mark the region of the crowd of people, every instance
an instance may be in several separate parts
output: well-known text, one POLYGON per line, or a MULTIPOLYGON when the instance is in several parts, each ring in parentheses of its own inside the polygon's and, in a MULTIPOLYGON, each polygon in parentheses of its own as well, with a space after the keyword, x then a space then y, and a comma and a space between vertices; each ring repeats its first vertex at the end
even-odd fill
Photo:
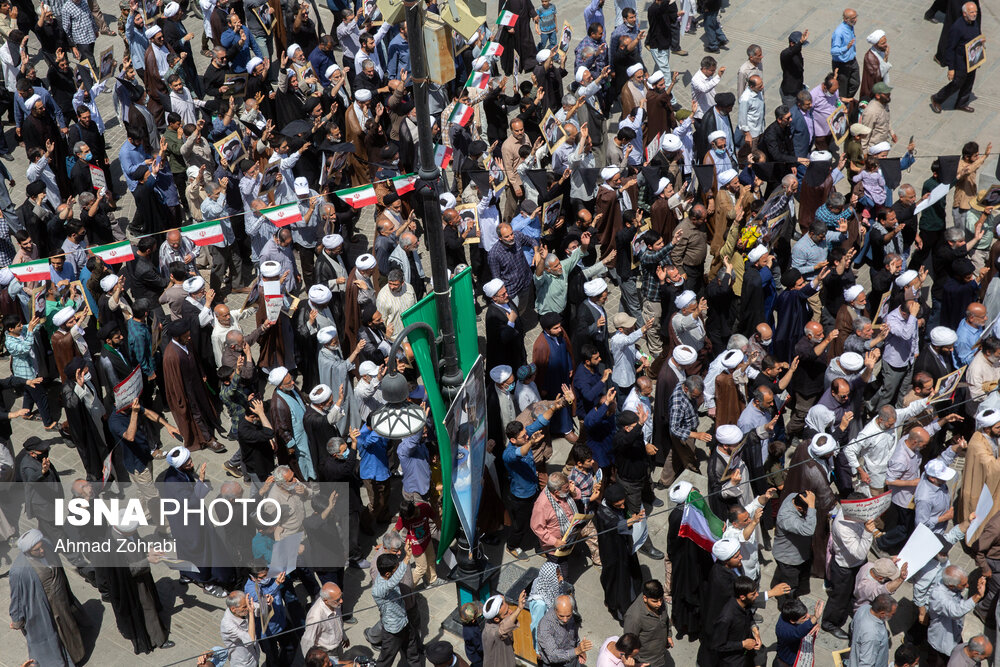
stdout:
MULTIPOLYGON (((114 568, 53 547, 74 530, 54 521, 53 499, 64 492, 88 504, 115 482, 132 484, 144 499, 271 498, 284 510, 278 525, 261 508, 253 524, 206 535, 170 521, 155 532, 176 539, 180 582, 220 599, 220 645, 191 660, 200 665, 347 665, 354 608, 377 605, 380 621, 360 633, 373 664, 513 666, 515 638, 527 610, 538 665, 665 665, 681 639, 696 645, 698 666, 751 665, 767 652, 780 667, 814 659, 819 632, 848 650, 849 666, 977 665, 992 658, 994 638, 963 631, 969 612, 994 629, 1000 588, 1000 502, 1000 447, 1000 191, 978 185, 992 146, 966 141, 957 155, 922 156, 892 115, 891 35, 851 8, 831 31, 829 72, 806 81, 803 49, 822 49, 797 29, 777 56, 752 43, 735 76, 705 54, 690 80, 690 104, 670 60, 701 24, 708 55, 729 48, 717 0, 589 2, 585 34, 574 41, 553 0, 509 0, 472 36, 454 35, 454 79, 428 87, 434 155, 421 155, 406 23, 386 21, 372 4, 329 0, 330 26, 304 1, 123 2, 115 31, 95 1, 65 0, 36 7, 26 0, 0 0, 4 108, 16 130, 17 146, 0 143, 5 160, 22 144, 28 160, 23 204, 10 199, 15 180, 0 162, 0 311, 11 375, 1 380, 0 481, 33 482, 0 505, 0 534, 15 551, 10 571, 10 628, 23 631, 31 660, 42 667, 79 665, 88 658, 66 564, 97 590, 137 655, 172 647, 148 552, 114 568), (415 405, 428 401, 411 349, 392 352, 406 311, 433 290, 429 254, 453 275, 470 272, 485 339, 487 441, 474 545, 496 545, 492 568, 518 561, 539 566, 528 591, 500 591, 459 608, 462 640, 423 642, 420 590, 438 583, 443 484, 434 425, 397 442, 375 432, 372 417, 385 403, 380 386, 390 365, 404 373, 415 405), (571 582, 584 566, 599 569, 605 607, 622 628, 606 638, 585 638, 571 582), (270 566, 275 543, 302 531, 311 565, 275 575, 270 566), (891 655, 889 625, 907 581, 919 614, 891 655), (345 599, 345 569, 369 570, 366 599, 345 599), (779 613, 773 646, 764 645, 758 609, 772 598, 779 613), (916 566, 898 558, 904 547, 931 538, 937 554, 916 566), (75 480, 58 469, 49 451, 69 446, 80 456, 75 480), (646 523, 656 511, 668 512, 668 539, 657 548, 646 523), (11 442, 14 419, 38 421, 39 435, 11 442), (103 135, 117 121, 128 137, 116 154, 103 135), (415 180, 415 171, 433 161, 443 171, 434 184, 415 180), (444 248, 426 248, 427 224, 443 225, 444 248), (229 479, 212 482, 206 462, 218 453, 229 479), (779 90, 765 90, 764 65, 781 70, 779 90), (136 398, 120 401, 137 368, 144 381, 136 398), (101 117, 98 99, 112 95, 117 119, 101 117), (960 549, 975 560, 972 572, 950 562, 960 549), (94 48, 99 34, 123 38, 109 51, 94 48), (343 495, 317 492, 313 483, 343 483, 343 495), (426 210, 424 187, 439 194, 439 210, 426 210), (206 68, 194 63, 198 31, 206 68), (644 578, 639 554, 659 572, 644 578), (825 604, 802 601, 825 588, 825 604)), ((983 50, 978 1, 936 0, 924 18, 943 21, 934 63, 947 69, 947 83, 929 102, 967 113, 983 50)), ((125 521, 110 529, 118 539, 139 540, 138 524, 125 521)), ((446 11, 431 0, 420 11, 446 11)))

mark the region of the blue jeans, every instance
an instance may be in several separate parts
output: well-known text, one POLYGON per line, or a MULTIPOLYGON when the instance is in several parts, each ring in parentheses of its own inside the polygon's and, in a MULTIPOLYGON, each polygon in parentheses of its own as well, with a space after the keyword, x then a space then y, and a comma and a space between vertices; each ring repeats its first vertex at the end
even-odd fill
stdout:
POLYGON ((536 49, 541 50, 546 48, 555 49, 557 44, 557 31, 546 33, 542 33, 540 36, 540 40, 536 49))
POLYGON ((727 43, 728 39, 723 31, 718 19, 718 12, 710 12, 703 14, 703 23, 707 39, 706 48, 711 50, 715 50, 719 48, 721 43, 727 43))
POLYGON ((54 422, 50 415, 47 396, 43 386, 40 385, 35 387, 25 386, 24 390, 22 407, 29 410, 37 406, 39 415, 44 425, 49 426, 54 422))

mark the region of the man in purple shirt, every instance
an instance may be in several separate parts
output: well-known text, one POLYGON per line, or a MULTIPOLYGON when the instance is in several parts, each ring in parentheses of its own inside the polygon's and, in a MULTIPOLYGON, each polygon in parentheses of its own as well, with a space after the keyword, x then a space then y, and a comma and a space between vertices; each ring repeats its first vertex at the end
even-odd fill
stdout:
POLYGON ((917 317, 920 307, 919 301, 908 300, 899 307, 890 312, 886 317, 886 324, 890 330, 884 345, 882 362, 882 386, 868 406, 870 413, 886 404, 895 405, 897 396, 904 395, 909 391, 913 362, 918 349, 919 321, 917 317))

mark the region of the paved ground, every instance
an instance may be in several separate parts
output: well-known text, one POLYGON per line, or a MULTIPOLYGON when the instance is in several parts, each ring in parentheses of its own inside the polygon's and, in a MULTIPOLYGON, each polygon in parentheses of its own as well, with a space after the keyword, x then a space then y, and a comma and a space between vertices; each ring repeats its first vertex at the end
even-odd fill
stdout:
MULTIPOLYGON (((866 0, 853 5, 860 14, 857 29, 859 39, 878 27, 889 35, 894 89, 892 107, 894 126, 902 141, 914 134, 920 159, 904 178, 919 185, 927 176, 928 156, 957 153, 965 141, 978 140, 984 145, 1000 127, 1000 82, 995 77, 1000 61, 991 59, 981 68, 977 83, 974 116, 952 112, 937 116, 928 109, 928 96, 945 83, 944 71, 930 60, 941 26, 921 20, 925 5, 908 0, 866 0)), ((155 570, 175 649, 134 657, 130 645, 116 633, 112 611, 101 604, 93 589, 71 571, 70 582, 83 607, 82 621, 92 664, 119 666, 190 664, 199 651, 219 643, 218 626, 222 614, 220 602, 193 588, 184 589, 167 570, 155 570)), ((807 84, 814 85, 829 69, 828 41, 844 7, 830 3, 769 0, 743 0, 730 3, 721 20, 731 44, 718 58, 728 69, 722 87, 731 91, 747 45, 754 41, 764 48, 768 103, 774 104, 780 73, 777 55, 790 31, 809 29, 811 40, 804 50, 807 84)), ((584 621, 583 634, 597 643, 620 630, 604 609, 598 570, 576 570, 572 575, 584 621)), ((367 575, 350 569, 346 596, 361 622, 347 630, 353 644, 365 643, 360 630, 378 618, 372 606, 367 575)), ((456 595, 453 585, 443 582, 421 595, 428 640, 441 636, 440 624, 455 608, 456 595)), ((691 55, 672 58, 671 67, 684 73, 683 83, 674 90, 679 103, 688 104, 690 78, 703 54, 700 36, 684 35, 682 45, 691 55)), ((0 611, 0 666, 20 665, 27 656, 24 640, 8 628, 0 611)), ((124 130, 115 118, 110 93, 98 101, 108 127, 106 137, 114 155, 124 140, 124 130)), ((78 476, 82 470, 76 454, 56 440, 52 457, 65 478, 78 476)), ((557 0, 560 19, 570 20, 576 36, 583 36, 582 11, 585 0, 557 0)), ((11 194, 18 205, 22 200, 26 162, 23 151, 17 150, 16 161, 7 165, 19 183, 11 194)), ((13 441, 16 449, 29 435, 43 435, 39 422, 15 422, 13 441)), ((195 460, 209 462, 209 475, 218 484, 224 479, 223 456, 198 453, 195 460)), ((665 511, 649 518, 653 544, 665 547, 665 511)), ((773 644, 776 611, 773 605, 764 611, 762 634, 767 645, 773 644)), ((697 646, 681 640, 672 655, 678 664, 693 662, 697 646)), ((829 651, 843 645, 821 634, 818 664, 830 664, 829 651)), ((984 14, 984 31, 988 36, 999 35, 996 11, 987 5, 984 14)), ((663 578, 663 564, 641 556, 642 566, 652 576, 663 578)), ((101 36, 95 52, 114 44, 120 60, 122 39, 101 36)), ((115 26, 118 8, 116 2, 101 0, 110 25, 115 26)), ((568 452, 568 443, 558 441, 552 463, 560 466, 568 452)), ((493 564, 511 560, 499 547, 486 554, 493 564)), ((193 17, 186 19, 188 30, 200 35, 201 20, 193 17)), ((956 548, 952 559, 971 569, 971 561, 956 548)), ((0 603, 5 603, 10 593, 4 578, 0 582, 0 603)), ((133 215, 131 198, 122 200, 123 216, 133 215)), ((518 564, 522 567, 537 567, 542 559, 536 556, 518 564)), ((978 632, 978 622, 971 616, 965 635, 978 632)), ((990 160, 982 173, 992 175, 996 161, 990 160)), ((691 481, 704 490, 705 478, 692 476, 691 481)), ((764 581, 770 580, 773 565, 764 565, 764 581)), ((324 6, 320 16, 328 26, 331 16, 324 6)), ((362 228, 371 231, 372 218, 366 214, 362 228)), ((613 9, 607 6, 608 24, 613 23, 613 9)), ((813 590, 822 593, 822 586, 814 581, 813 590)), ((596 662, 596 651, 589 655, 589 664, 596 662)), ((206 60, 198 53, 199 71, 206 60)), ((908 584, 902 591, 904 597, 911 595, 908 584)), ((897 620, 902 621, 908 610, 902 609, 897 620)), ((993 180, 983 177, 981 188, 993 180)), ((4 363, 0 375, 10 372, 4 363)))

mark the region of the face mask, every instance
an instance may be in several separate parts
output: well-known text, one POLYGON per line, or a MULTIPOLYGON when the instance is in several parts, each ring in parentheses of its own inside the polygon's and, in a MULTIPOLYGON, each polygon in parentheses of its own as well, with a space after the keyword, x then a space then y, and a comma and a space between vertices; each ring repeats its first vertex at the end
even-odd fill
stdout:
POLYGON ((86 161, 91 161, 93 157, 93 156, 92 152, 89 152, 85 154, 84 159, 86 161))
POLYGON ((84 377, 85 382, 90 382, 92 377, 90 373, 88 372, 87 372, 84 377))
POLYGON ((505 390, 508 393, 513 393, 515 387, 514 383, 512 383, 506 387, 505 390))
POLYGON ((725 155, 726 153, 725 149, 713 148, 713 153, 716 155, 721 157, 725 155))
POLYGON ((762 340, 761 343, 763 346, 767 346, 771 345, 772 341, 772 339, 765 339, 767 340, 762 340))
POLYGON ((348 449, 341 454, 340 453, 340 458, 344 460, 348 459, 350 455, 350 450, 348 449))

